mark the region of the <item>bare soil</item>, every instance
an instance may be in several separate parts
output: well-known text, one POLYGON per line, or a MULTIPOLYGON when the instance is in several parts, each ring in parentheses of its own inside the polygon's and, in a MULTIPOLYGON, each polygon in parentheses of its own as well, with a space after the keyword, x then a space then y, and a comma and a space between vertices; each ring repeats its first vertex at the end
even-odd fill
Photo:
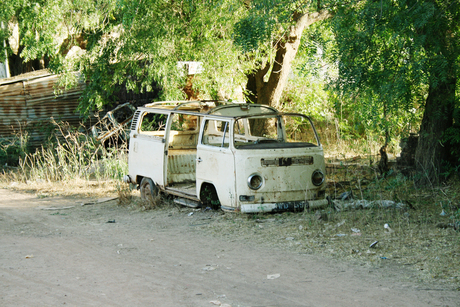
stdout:
POLYGON ((460 306, 460 293, 443 285, 423 284, 411 278, 412 272, 392 264, 372 266, 326 258, 254 239, 258 234, 238 233, 238 221, 244 218, 215 211, 198 211, 170 206, 148 211, 118 206, 116 200, 81 206, 89 199, 66 197, 38 197, 34 194, 0 189, 0 306, 244 306, 460 306), (225 233, 218 233, 219 224, 225 233))

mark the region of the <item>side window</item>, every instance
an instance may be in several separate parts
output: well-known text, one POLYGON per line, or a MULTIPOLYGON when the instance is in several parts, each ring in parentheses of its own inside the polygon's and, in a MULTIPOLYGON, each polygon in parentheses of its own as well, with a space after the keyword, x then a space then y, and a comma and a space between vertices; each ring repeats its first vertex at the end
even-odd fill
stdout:
POLYGON ((227 148, 229 147, 229 123, 225 121, 213 120, 206 120, 202 140, 202 144, 211 146, 227 148))
POLYGON ((167 120, 168 116, 167 114, 153 113, 144 113, 140 127, 140 134, 144 134, 162 137, 164 137, 164 134, 167 120))
POLYGON ((194 115, 180 114, 174 114, 172 118, 171 129, 171 131, 196 131, 198 127, 198 117, 194 115))

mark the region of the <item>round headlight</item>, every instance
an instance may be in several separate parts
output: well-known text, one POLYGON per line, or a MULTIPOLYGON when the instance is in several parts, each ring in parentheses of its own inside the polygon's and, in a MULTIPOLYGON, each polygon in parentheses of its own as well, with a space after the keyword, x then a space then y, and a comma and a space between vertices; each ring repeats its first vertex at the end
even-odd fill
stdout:
POLYGON ((253 174, 248 177, 248 185, 250 189, 256 190, 260 189, 263 183, 263 178, 259 175, 257 174, 253 174))
POLYGON ((315 186, 319 186, 324 182, 325 178, 325 177, 321 170, 315 170, 312 175, 312 182, 315 186))

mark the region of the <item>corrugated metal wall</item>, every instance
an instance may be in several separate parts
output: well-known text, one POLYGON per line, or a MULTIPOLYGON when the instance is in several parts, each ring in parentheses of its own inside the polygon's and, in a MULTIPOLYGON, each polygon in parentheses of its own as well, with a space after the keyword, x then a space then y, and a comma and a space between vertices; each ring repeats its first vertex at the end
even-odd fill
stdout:
POLYGON ((55 89, 58 76, 43 72, 41 73, 37 72, 31 76, 29 75, 20 76, 8 79, 0 79, 0 138, 6 138, 23 131, 28 130, 32 146, 39 146, 46 135, 46 131, 45 127, 52 117, 57 121, 62 121, 67 122, 73 126, 80 126, 81 118, 76 110, 78 104, 78 100, 85 86, 84 83, 79 84, 75 89, 61 93, 55 94, 55 89))

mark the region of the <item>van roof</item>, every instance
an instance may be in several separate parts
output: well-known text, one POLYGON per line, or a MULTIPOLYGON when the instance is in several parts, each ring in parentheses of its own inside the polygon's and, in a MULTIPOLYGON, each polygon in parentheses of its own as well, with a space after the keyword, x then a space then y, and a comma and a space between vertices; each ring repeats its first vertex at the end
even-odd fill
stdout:
POLYGON ((279 113, 276 109, 267 105, 255 104, 240 102, 232 102, 213 100, 202 100, 200 101, 165 101, 146 104, 144 107, 154 109, 180 110, 182 111, 209 114, 230 117, 238 117, 264 114, 275 114, 279 113))
POLYGON ((144 107, 149 108, 177 110, 189 111, 203 113, 207 113, 211 108, 215 108, 217 105, 228 103, 223 101, 205 100, 201 101, 167 101, 155 102, 144 105, 144 107))

